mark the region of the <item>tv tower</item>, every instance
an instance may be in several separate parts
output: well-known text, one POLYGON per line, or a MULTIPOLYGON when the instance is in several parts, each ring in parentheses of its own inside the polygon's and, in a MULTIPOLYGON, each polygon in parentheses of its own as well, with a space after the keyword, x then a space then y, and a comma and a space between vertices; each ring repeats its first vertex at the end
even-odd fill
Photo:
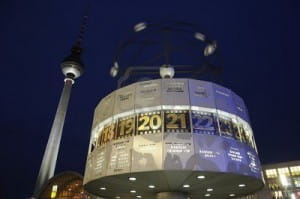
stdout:
POLYGON ((53 177, 55 169, 63 128, 66 114, 71 93, 72 86, 75 82, 75 79, 79 77, 83 74, 84 70, 83 64, 81 60, 81 56, 82 50, 81 45, 83 38, 84 33, 86 29, 87 23, 87 15, 83 16, 83 21, 77 41, 71 50, 71 54, 64 59, 61 64, 61 68, 64 75, 64 85, 59 102, 47 144, 42 161, 39 172, 36 182, 33 198, 38 198, 41 189, 49 179, 53 177))

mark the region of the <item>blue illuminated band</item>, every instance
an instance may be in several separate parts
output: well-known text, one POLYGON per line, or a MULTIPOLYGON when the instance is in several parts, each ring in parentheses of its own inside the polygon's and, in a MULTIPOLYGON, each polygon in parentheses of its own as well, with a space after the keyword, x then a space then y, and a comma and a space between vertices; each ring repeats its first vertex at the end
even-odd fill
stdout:
POLYGON ((164 105, 160 106, 150 107, 138 109, 117 114, 97 124, 92 131, 92 137, 91 142, 90 151, 95 148, 110 141, 126 137, 144 134, 165 133, 184 133, 203 134, 219 136, 238 141, 247 144, 256 151, 256 147, 252 132, 251 126, 247 122, 237 115, 216 109, 193 106, 167 106, 164 105), (99 138, 102 134, 102 141, 99 143, 99 138))

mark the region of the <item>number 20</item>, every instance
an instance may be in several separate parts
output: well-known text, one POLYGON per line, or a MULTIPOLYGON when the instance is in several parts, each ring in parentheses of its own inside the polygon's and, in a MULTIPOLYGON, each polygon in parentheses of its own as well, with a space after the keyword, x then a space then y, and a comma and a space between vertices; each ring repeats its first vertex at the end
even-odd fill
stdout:
POLYGON ((160 115, 154 115, 150 116, 143 116, 139 118, 139 122, 143 122, 139 125, 138 130, 139 131, 156 130, 160 128, 162 123, 160 115))

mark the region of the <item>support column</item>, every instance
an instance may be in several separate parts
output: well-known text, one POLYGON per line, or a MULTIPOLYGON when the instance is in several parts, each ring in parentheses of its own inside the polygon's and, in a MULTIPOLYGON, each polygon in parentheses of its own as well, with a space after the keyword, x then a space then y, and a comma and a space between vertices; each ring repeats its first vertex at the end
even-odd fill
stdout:
POLYGON ((67 109, 71 92, 72 86, 74 82, 74 80, 70 78, 65 78, 64 88, 63 88, 59 103, 57 109, 54 121, 53 122, 47 145, 44 154, 39 172, 35 187, 35 190, 33 196, 34 198, 38 198, 42 187, 48 180, 54 176, 54 173, 59 149, 61 138, 63 128, 67 109))
POLYGON ((187 195, 181 192, 161 192, 156 194, 156 199, 187 199, 188 197, 187 195))

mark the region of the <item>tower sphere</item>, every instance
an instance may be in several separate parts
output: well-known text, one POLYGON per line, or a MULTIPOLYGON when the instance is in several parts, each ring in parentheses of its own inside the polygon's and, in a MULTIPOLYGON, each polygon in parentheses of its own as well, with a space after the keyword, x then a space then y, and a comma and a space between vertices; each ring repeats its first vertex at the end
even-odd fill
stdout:
POLYGON ((164 65, 160 67, 160 74, 161 78, 173 78, 173 77, 175 73, 175 71, 173 67, 172 66, 164 65))
POLYGON ((73 77, 71 78, 75 79, 82 75, 84 71, 82 65, 79 63, 75 61, 74 61, 69 60, 65 61, 61 63, 61 67, 63 74, 67 77, 73 77))

